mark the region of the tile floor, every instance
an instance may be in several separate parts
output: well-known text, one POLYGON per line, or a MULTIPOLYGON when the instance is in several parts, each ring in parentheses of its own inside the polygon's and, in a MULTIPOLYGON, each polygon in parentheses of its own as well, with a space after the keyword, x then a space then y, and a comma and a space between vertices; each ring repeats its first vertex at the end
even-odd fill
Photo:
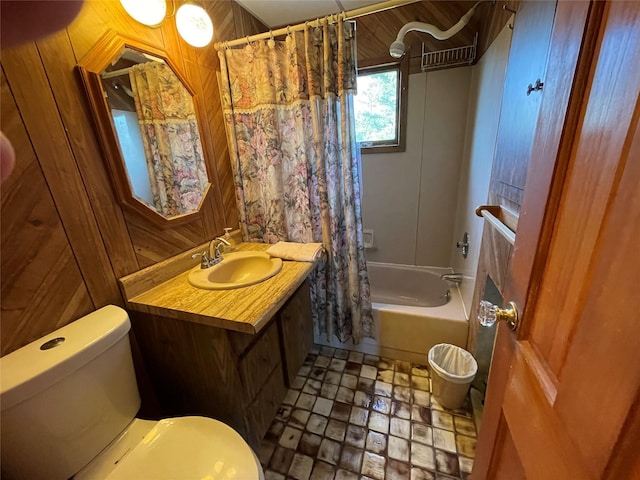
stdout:
POLYGON ((426 366, 338 349, 314 346, 282 404, 263 441, 258 454, 265 471, 266 480, 294 479, 299 480, 422 480, 467 479, 470 475, 476 444, 476 433, 469 402, 460 410, 450 411, 439 405, 431 395, 429 374, 426 366))

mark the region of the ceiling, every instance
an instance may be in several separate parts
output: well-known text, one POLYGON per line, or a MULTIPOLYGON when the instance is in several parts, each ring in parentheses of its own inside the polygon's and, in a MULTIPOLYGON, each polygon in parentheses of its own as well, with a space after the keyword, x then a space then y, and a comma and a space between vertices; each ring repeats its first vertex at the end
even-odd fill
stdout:
MULTIPOLYGON (((363 65, 390 61, 389 46, 395 39, 400 28, 409 22, 416 21, 430 23, 443 30, 450 28, 475 4, 477 0, 421 0, 371 15, 362 16, 357 19, 358 51, 358 62, 363 65)), ((405 38, 410 64, 410 72, 415 73, 420 71, 420 61, 423 44, 426 51, 431 52, 466 46, 473 44, 475 34, 479 33, 478 52, 478 59, 511 17, 511 13, 502 9, 503 4, 512 10, 517 8, 518 0, 485 0, 480 3, 468 25, 452 38, 440 42, 430 35, 418 32, 409 32, 405 38)), ((289 25, 293 25, 328 15, 381 3, 381 0, 234 0, 270 29, 289 25)))
POLYGON ((383 0, 235 0, 242 6, 268 27, 271 28, 296 24, 328 15, 351 10, 375 4, 383 0))

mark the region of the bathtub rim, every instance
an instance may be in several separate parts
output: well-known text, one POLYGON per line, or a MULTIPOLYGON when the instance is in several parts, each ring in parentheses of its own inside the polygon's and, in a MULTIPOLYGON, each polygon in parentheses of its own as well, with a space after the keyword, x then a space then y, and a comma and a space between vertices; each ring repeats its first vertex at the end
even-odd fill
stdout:
MULTIPOLYGON (((452 284, 448 286, 451 294, 450 300, 444 305, 433 307, 426 307, 408 306, 385 302, 371 302, 372 308, 388 311, 392 310, 415 316, 424 316, 424 309, 428 310, 430 315, 436 316, 448 320, 469 322, 469 315, 466 306, 463 301, 461 292, 458 285, 452 284), (458 312, 462 312, 462 320, 458 312)), ((445 273, 453 273, 452 269, 448 267, 441 267, 410 265, 381 262, 371 262, 367 261, 367 266, 372 265, 376 266, 378 265, 388 267, 398 267, 402 269, 425 271, 435 275, 439 276, 445 273)))

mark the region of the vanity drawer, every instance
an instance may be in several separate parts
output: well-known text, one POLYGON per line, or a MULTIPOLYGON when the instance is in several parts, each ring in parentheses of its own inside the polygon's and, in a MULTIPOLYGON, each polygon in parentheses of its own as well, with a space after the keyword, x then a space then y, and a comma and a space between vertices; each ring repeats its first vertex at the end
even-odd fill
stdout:
POLYGON ((277 325, 274 320, 270 325, 265 328, 264 332, 239 360, 238 368, 248 399, 247 404, 251 402, 262 388, 276 364, 281 371, 281 358, 277 325))

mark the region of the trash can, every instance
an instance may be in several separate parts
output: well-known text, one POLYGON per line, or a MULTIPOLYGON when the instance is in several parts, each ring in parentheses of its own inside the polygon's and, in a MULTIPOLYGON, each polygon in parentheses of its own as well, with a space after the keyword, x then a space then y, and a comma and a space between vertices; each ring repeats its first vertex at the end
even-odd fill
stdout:
POLYGON ((428 352, 428 361, 431 372, 432 393, 437 401, 445 408, 454 409, 460 408, 464 402, 470 386, 477 371, 477 363, 471 354, 465 350, 454 345, 442 343, 434 345, 428 352))

